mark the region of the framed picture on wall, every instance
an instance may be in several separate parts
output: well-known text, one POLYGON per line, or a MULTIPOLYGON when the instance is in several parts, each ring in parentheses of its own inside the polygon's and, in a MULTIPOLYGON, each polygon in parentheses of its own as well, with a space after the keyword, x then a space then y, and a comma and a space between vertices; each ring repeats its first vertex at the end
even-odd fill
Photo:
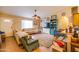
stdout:
POLYGON ((52 19, 57 19, 57 15, 52 15, 52 19))

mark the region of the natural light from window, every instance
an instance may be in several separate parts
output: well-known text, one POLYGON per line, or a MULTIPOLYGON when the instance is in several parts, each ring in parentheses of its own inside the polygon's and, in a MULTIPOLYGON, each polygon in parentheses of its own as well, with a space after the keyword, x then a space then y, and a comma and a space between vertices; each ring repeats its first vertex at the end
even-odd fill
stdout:
POLYGON ((21 23, 22 29, 27 28, 33 28, 33 20, 22 20, 21 23))

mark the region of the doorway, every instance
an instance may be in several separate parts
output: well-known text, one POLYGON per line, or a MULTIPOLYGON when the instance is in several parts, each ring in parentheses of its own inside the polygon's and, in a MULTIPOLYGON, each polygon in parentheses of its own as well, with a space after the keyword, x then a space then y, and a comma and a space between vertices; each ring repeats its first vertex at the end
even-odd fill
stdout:
POLYGON ((6 19, 4 20, 2 20, 1 23, 1 31, 5 32, 5 36, 8 37, 9 36, 13 36, 12 23, 13 25, 12 20, 6 19))

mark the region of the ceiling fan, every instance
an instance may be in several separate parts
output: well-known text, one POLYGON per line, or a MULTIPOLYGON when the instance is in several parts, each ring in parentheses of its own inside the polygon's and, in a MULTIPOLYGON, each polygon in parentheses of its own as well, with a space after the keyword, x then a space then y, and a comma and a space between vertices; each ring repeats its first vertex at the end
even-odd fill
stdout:
POLYGON ((36 14, 37 10, 36 9, 34 10, 35 14, 33 17, 35 19, 39 19, 37 18, 41 19, 39 18, 41 17, 36 14))

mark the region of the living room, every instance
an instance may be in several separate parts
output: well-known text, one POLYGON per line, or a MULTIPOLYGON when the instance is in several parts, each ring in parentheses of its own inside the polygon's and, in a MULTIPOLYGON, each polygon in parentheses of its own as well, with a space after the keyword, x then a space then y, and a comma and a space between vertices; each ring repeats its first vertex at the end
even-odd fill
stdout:
MULTIPOLYGON (((35 52, 71 52, 73 51, 78 52, 79 50, 79 44, 78 46, 77 42, 78 44, 79 32, 78 34, 76 32, 76 34, 74 32, 73 30, 76 26, 78 29, 79 21, 79 13, 78 15, 79 11, 79 7, 75 6, 74 7, 70 6, 26 6, 22 7, 18 6, 0 6, 0 51, 3 52, 32 52, 30 51, 35 52), (75 34, 76 35, 77 34, 77 35, 78 37, 71 37, 75 34), (22 37, 22 35, 24 35, 25 33, 25 36, 22 37), (72 41, 74 42, 71 42, 71 40, 72 38, 73 39, 72 41), (28 41, 31 43, 26 43, 28 41), (31 40, 32 38, 32 42, 31 40)), ((78 32, 79 29, 75 30, 78 32)))

